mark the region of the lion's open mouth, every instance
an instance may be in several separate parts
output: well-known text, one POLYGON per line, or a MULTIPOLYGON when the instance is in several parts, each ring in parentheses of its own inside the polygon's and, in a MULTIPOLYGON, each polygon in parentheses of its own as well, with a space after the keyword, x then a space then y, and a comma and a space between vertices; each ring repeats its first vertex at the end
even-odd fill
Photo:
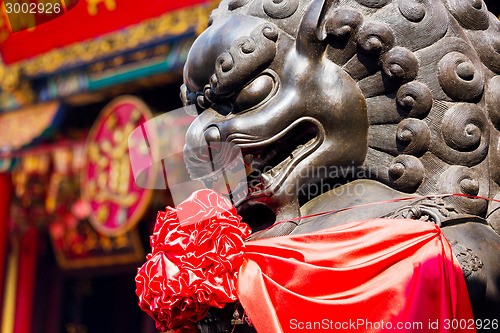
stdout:
POLYGON ((323 140, 324 136, 324 131, 322 125, 316 120, 312 118, 307 117, 299 119, 279 133, 268 139, 258 142, 243 144, 239 144, 243 154, 245 163, 251 172, 247 177, 247 181, 249 189, 249 196, 245 199, 250 199, 256 196, 267 195, 278 189, 285 179, 292 171, 295 166, 317 149, 323 140))
POLYGON ((221 193, 228 192, 231 200, 236 204, 258 197, 267 196, 278 190, 287 176, 291 173, 295 166, 317 149, 324 139, 324 130, 322 126, 316 119, 309 117, 304 117, 295 121, 283 130, 271 137, 265 139, 232 133, 229 137, 227 142, 223 143, 209 144, 207 156, 202 157, 191 154, 188 160, 188 167, 191 177, 202 181, 207 188, 223 187, 221 193), (243 174, 243 178, 238 178, 239 182, 237 186, 230 187, 227 180, 229 175, 239 172, 244 166, 247 171, 243 174), (244 158, 241 164, 241 154, 244 158), (235 156, 237 151, 240 157, 235 156))

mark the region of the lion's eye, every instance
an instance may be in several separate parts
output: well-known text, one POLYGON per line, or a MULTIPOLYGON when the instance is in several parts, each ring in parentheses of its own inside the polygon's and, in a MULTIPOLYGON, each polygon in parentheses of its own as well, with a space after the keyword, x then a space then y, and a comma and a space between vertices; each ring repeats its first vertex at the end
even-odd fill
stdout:
POLYGON ((261 75, 261 76, 252 81, 250 84, 243 88, 237 96, 235 100, 235 104, 237 107, 238 111, 243 111, 253 107, 257 105, 266 99, 271 93, 273 91, 274 81, 272 77, 268 75, 261 75))

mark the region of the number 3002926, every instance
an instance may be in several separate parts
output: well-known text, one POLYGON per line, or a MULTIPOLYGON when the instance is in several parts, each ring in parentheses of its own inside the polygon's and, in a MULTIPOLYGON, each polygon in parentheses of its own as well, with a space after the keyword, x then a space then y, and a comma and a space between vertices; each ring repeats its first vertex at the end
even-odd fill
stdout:
POLYGON ((6 2, 5 4, 6 12, 9 14, 13 13, 18 14, 22 13, 29 14, 27 13, 36 14, 56 14, 60 13, 62 9, 60 3, 54 3, 56 4, 48 3, 17 3, 11 4, 13 3, 6 2))

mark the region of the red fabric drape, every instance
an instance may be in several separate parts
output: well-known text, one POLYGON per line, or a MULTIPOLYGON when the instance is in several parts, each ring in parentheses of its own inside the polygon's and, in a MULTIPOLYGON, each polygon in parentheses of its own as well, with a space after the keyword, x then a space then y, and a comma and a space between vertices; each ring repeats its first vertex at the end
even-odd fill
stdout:
POLYGON ((188 320, 191 313, 184 304, 202 307, 217 306, 237 297, 258 333, 342 331, 340 332, 475 332, 473 316, 463 273, 446 239, 437 225, 423 221, 403 219, 378 219, 354 222, 308 234, 293 235, 243 242, 247 234, 246 227, 228 199, 208 189, 196 192, 176 208, 167 208, 167 212, 159 212, 154 232, 150 239, 153 251, 136 276, 137 292, 141 307, 155 319, 158 327, 180 328, 180 332, 192 332, 195 319, 188 320), (182 302, 166 306, 165 300, 183 296, 182 302), (173 315, 183 321, 174 326, 167 319, 173 315), (168 265, 157 265, 157 254, 162 255, 168 265), (212 265, 219 267, 218 272, 206 268, 212 265), (232 222, 232 228, 226 228, 228 217, 232 222), (200 269, 204 275, 195 274, 200 269))
MULTIPOLYGON (((10 174, 0 173, 0 310, 2 305, 3 295, 4 281, 5 271, 6 257, 8 237, 8 224, 10 212, 10 208, 12 196, 12 187, 11 176, 10 174)), ((2 311, 0 311, 0 323, 2 320, 2 311)))
POLYGON ((240 301, 257 331, 264 333, 305 331, 318 332, 331 330, 350 332, 409 332, 413 331, 430 332, 473 332, 473 317, 463 274, 448 242, 435 224, 413 220, 377 219, 351 223, 313 233, 252 241, 246 243, 245 260, 239 272, 238 293, 240 301))

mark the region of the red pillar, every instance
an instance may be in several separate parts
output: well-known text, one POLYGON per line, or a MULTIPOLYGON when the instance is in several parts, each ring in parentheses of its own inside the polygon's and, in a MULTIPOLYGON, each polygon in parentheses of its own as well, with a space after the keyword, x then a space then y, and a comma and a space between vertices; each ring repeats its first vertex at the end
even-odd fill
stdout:
POLYGON ((21 238, 19 246, 19 252, 18 275, 17 285, 16 308, 14 326, 14 333, 31 333, 32 329, 31 328, 33 315, 34 295, 35 290, 36 274, 38 254, 38 232, 35 226, 31 226, 24 234, 21 238))
POLYGON ((2 305, 4 293, 3 294, 5 271, 6 257, 7 253, 8 235, 8 225, 12 195, 13 190, 12 183, 11 175, 4 173, 0 173, 0 323, 2 322, 1 318, 2 314, 2 305))

